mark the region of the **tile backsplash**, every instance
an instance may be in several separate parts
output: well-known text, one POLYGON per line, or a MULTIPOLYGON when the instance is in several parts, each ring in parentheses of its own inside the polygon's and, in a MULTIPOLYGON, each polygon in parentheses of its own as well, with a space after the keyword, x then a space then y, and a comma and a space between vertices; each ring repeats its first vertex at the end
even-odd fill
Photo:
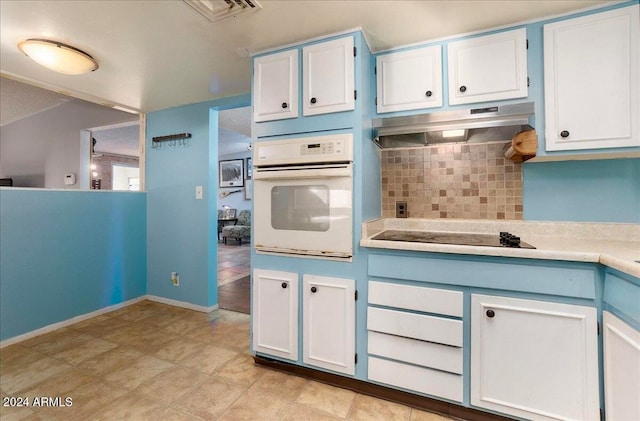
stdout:
POLYGON ((471 144, 448 144, 406 149, 387 149, 382 151, 381 158, 382 182, 382 217, 395 217, 395 201, 406 201, 408 206, 408 218, 433 218, 494 219, 523 220, 522 165, 504 158, 504 152, 510 143, 502 141, 471 144))

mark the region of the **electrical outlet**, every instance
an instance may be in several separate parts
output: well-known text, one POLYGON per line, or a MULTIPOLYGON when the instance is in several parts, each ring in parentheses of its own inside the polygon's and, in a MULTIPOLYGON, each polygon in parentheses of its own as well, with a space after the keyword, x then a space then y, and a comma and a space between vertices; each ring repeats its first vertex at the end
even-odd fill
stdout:
POLYGON ((406 201, 397 201, 396 204, 396 218, 407 218, 408 214, 408 210, 407 203, 406 201))
POLYGON ((203 186, 196 186, 196 190, 195 195, 196 200, 202 200, 203 198, 203 186))
POLYGON ((179 274, 176 272, 171 272, 171 281, 174 286, 179 286, 179 282, 180 282, 179 278, 179 274))

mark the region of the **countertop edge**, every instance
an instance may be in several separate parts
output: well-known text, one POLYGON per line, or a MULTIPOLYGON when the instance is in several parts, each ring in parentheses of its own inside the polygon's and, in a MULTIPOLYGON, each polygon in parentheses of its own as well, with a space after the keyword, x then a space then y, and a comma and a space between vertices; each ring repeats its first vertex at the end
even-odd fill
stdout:
MULTIPOLYGON (((582 240, 577 240, 581 243, 576 245, 576 239, 568 237, 533 237, 531 243, 535 245, 539 244, 543 246, 535 249, 505 248, 462 245, 373 240, 371 238, 386 229, 399 229, 397 220, 381 218, 363 223, 362 237, 359 243, 361 247, 393 250, 470 255, 562 261, 597 263, 633 276, 640 278, 640 263, 634 261, 633 257, 637 247, 638 256, 640 259, 640 241, 630 241, 616 242, 612 247, 612 241, 605 239, 595 238, 582 244, 582 240)), ((420 225, 423 221, 428 224, 434 220, 415 220, 408 223, 407 230, 420 230, 420 225)), ((560 228, 570 224, 557 223, 560 228)), ((485 221, 477 221, 480 226, 485 221)), ((528 225, 537 225, 535 222, 528 225)), ((479 228, 478 232, 485 231, 479 228)), ((549 225, 554 223, 543 223, 549 225)))

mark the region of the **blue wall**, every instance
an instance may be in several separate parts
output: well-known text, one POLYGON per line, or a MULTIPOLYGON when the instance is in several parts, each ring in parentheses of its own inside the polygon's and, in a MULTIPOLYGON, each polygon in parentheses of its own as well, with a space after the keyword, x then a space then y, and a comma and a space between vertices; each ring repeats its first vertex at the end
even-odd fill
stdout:
POLYGON ((640 223, 640 159, 616 159, 614 160, 572 161, 529 163, 523 166, 524 216, 525 220, 591 222, 595 221, 629 223, 640 223))
POLYGON ((4 340, 18 335, 144 295, 146 288, 146 193, 123 192, 66 191, 1 188, 0 193, 0 340, 4 340))
POLYGON ((251 104, 249 95, 183 106, 147 114, 146 145, 147 150, 146 173, 148 239, 147 244, 148 270, 147 294, 207 307, 217 304, 217 184, 217 164, 218 158, 217 135, 217 117, 210 123, 210 111, 216 117, 216 110, 235 108, 251 104), (171 147, 165 144, 161 149, 152 149, 152 137, 185 132, 192 133, 188 145, 171 147), (180 276, 180 286, 174 287, 170 281, 170 272, 178 272, 180 276), (203 186, 204 192, 203 200, 195 200, 195 186, 203 186))

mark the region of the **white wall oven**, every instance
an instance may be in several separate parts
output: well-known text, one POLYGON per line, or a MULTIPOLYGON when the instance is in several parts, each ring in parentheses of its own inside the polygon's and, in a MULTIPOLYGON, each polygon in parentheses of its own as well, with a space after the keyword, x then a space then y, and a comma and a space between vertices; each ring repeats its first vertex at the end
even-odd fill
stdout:
POLYGON ((352 204, 353 200, 353 134, 336 134, 296 139, 258 141, 254 145, 253 165, 254 193, 254 246, 258 253, 280 253, 296 256, 312 256, 339 259, 351 259, 353 252, 352 204))

